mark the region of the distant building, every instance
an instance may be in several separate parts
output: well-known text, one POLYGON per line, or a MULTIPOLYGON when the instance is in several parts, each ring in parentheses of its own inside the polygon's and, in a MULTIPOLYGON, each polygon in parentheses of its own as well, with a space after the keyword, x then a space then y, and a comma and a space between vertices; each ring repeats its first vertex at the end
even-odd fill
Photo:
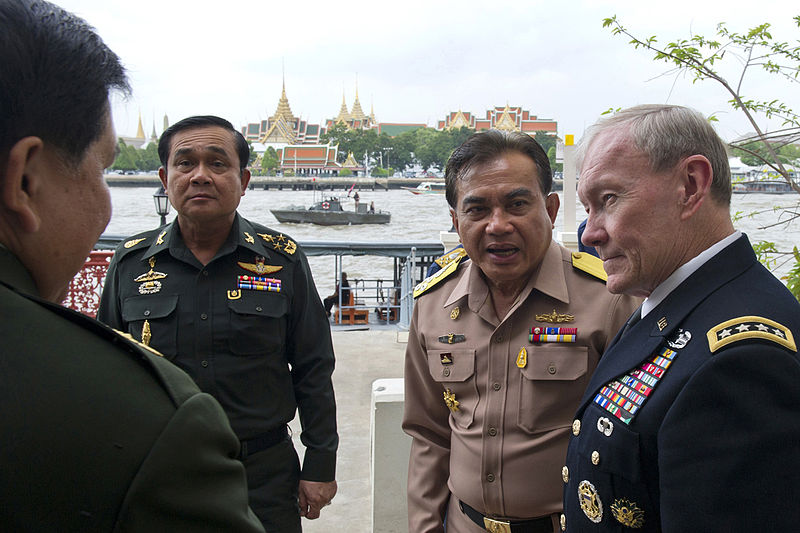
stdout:
POLYGON ((550 119, 541 119, 520 107, 510 107, 507 103, 506 107, 495 107, 486 111, 485 118, 479 118, 471 113, 460 110, 451 112, 442 120, 438 121, 437 130, 448 130, 466 127, 480 131, 487 130, 492 128, 507 131, 519 131, 533 136, 539 131, 553 135, 557 134, 557 122, 550 119))
POLYGON ((141 113, 139 113, 137 131, 136 135, 133 137, 126 137, 124 136, 120 137, 125 144, 133 147, 137 149, 143 148, 147 140, 144 133, 144 129, 142 124, 141 113))
POLYGON ((241 130, 247 140, 278 148, 289 145, 300 145, 304 144, 317 145, 320 141, 320 136, 326 131, 317 124, 311 124, 293 115, 286 93, 284 80, 281 95, 275 112, 270 118, 254 123, 250 123, 241 130))

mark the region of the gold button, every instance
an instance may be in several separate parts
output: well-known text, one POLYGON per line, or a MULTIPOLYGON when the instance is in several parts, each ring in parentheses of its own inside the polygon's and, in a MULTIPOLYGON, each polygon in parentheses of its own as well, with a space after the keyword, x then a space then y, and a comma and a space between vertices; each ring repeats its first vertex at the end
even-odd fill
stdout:
POLYGON ((493 427, 490 427, 488 430, 488 435, 491 436, 496 436, 497 434, 497 429, 493 427))
POLYGON ((562 478, 564 483, 568 483, 569 481, 569 471, 567 466, 563 466, 562 471, 562 478))
POLYGON ((572 257, 576 259, 580 259, 582 255, 580 252, 573 252, 572 255, 572 257))
POLYGON ((562 531, 566 531, 566 518, 564 514, 562 513, 560 516, 560 526, 562 531))
POLYGON ((593 451, 591 455, 591 461, 594 466, 598 465, 600 461, 600 455, 598 451, 593 451))
POLYGON ((573 435, 577 436, 580 434, 581 424, 580 420, 575 420, 573 421, 572 428, 573 435))

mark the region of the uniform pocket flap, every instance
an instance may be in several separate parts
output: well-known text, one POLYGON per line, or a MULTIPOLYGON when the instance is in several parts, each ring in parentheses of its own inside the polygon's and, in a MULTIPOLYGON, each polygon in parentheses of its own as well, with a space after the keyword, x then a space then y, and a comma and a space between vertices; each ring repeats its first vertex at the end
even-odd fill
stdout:
POLYGON ((287 313, 288 305, 285 297, 282 294, 263 291, 251 291, 243 290, 240 298, 233 300, 228 300, 229 308, 234 312, 241 315, 245 315, 271 317, 281 317, 287 313))
POLYGON ((558 345, 551 345, 535 346, 529 350, 527 365, 521 369, 522 374, 529 380, 576 380, 587 373, 588 365, 588 346, 572 346, 560 344, 558 345))
POLYGON ((178 295, 160 296, 144 295, 127 298, 123 303, 122 308, 122 317, 124 322, 133 322, 145 320, 164 318, 174 312, 177 306, 178 299, 178 295))
POLYGON ((434 380, 438 382, 462 382, 472 377, 475 371, 475 356, 476 352, 474 349, 468 350, 463 349, 459 350, 433 350, 427 352, 429 371, 434 380))

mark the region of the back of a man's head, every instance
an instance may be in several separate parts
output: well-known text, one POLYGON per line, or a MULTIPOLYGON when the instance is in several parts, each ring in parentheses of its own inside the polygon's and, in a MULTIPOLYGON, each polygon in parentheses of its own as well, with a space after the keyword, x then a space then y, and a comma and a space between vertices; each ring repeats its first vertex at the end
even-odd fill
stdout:
POLYGON ((99 137, 104 128, 110 89, 117 89, 124 93, 131 92, 124 69, 117 55, 109 49, 86 22, 57 6, 41 0, 0 0, 0 164, 4 163, 10 149, 20 139, 30 136, 40 137, 47 145, 57 148, 67 162, 75 164, 81 160, 87 147, 99 137))

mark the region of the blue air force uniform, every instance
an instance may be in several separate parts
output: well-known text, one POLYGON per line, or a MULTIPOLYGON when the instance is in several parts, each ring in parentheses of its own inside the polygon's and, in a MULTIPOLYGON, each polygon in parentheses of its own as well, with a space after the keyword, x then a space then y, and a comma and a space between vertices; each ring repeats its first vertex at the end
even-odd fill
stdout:
POLYGON ((694 272, 656 307, 624 334, 618 335, 598 365, 575 417, 563 477, 565 485, 562 530, 571 532, 610 531, 721 532, 796 531, 800 524, 800 487, 796 474, 800 469, 800 365, 796 345, 800 330, 800 305, 784 286, 757 261, 746 235, 741 237, 694 272))

